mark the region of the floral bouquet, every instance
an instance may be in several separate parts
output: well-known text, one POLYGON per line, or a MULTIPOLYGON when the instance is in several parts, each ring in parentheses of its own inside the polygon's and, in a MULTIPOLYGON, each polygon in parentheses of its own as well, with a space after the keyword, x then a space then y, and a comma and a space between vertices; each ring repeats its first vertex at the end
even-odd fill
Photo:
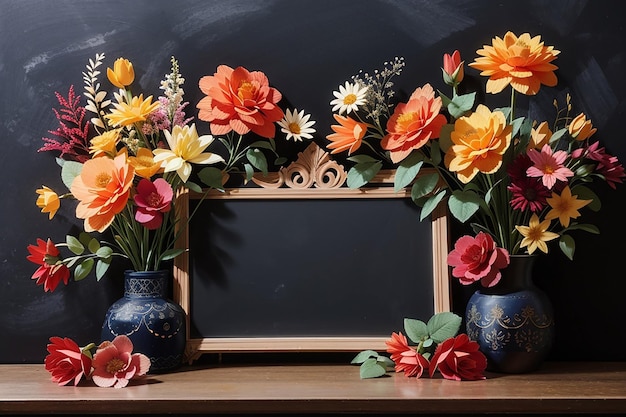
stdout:
MULTIPOLYGON (((65 199, 75 205, 75 216, 83 221, 83 230, 78 236, 68 235, 62 244, 38 238, 36 245, 29 245, 27 259, 40 266, 31 277, 47 291, 53 292, 61 282, 67 285, 73 270, 74 281, 82 280, 94 271, 98 281, 104 276, 114 257, 126 258, 134 271, 155 271, 167 268, 163 265, 188 249, 178 243, 197 207, 188 215, 180 210, 177 197, 189 190, 200 193, 200 204, 213 188, 224 192, 224 184, 234 173, 247 181, 255 175, 267 174, 270 163, 278 166, 287 160, 278 155, 275 139, 278 126, 287 139, 301 140, 311 138, 314 131, 309 115, 295 109, 282 110, 278 103, 283 97, 262 72, 220 65, 215 73, 201 78, 198 85, 204 96, 197 104, 199 120, 209 123, 210 134, 201 134, 192 117, 185 115, 189 103, 184 100, 183 84, 185 80, 180 73, 178 61, 171 57, 171 71, 161 82, 162 95, 155 100, 152 95, 137 94, 132 88, 135 77, 132 62, 120 57, 106 72, 108 80, 115 88, 110 97, 98 80, 105 55, 97 54, 83 72, 85 107, 71 86, 66 97, 56 93, 60 108, 54 110, 60 126, 51 131, 40 151, 59 151, 57 159, 67 192, 61 193, 45 186, 38 190, 36 203, 52 220, 65 199), (61 254, 61 248, 67 249, 68 253, 61 254), (268 163, 268 154, 275 158, 268 163)), ((91 375, 97 385, 123 387, 132 376, 146 374, 145 361, 129 355, 133 348, 123 341, 99 347, 93 359, 94 373, 86 366, 93 344, 79 350, 73 340, 52 337, 49 349, 53 380, 63 385, 91 375), (113 350, 117 345, 126 364, 114 376, 101 372, 98 363, 110 368, 102 358, 117 355, 113 350), (77 372, 70 378, 54 376, 68 367, 77 372), (69 355, 60 358, 51 349, 69 355), (59 344, 72 347, 55 348, 59 344), (82 366, 69 366, 75 362, 82 366)))
MULTIPOLYGON (((383 166, 395 166, 394 186, 397 191, 411 186, 411 198, 421 209, 421 220, 443 203, 455 219, 470 226, 475 234, 460 236, 447 258, 453 276, 466 286, 479 281, 483 287, 494 287, 499 283, 512 255, 549 252, 549 243, 556 240, 563 254, 573 260, 575 250, 574 231, 599 232, 597 226, 581 221, 585 210, 598 211, 602 205, 590 186, 603 182, 613 189, 626 177, 622 164, 594 139, 595 129, 586 114, 574 112, 569 94, 563 107, 555 100, 555 120, 551 123, 535 120, 516 113, 517 95, 535 96, 542 86, 554 87, 557 83, 555 60, 560 51, 543 43, 540 36, 508 32, 477 51, 479 57, 468 65, 487 77, 486 93, 497 94, 510 88, 510 107, 490 109, 486 104, 476 103, 476 92, 459 94, 459 87, 466 74, 459 50, 443 56, 443 82, 453 89, 448 97, 427 83, 416 88, 405 102, 394 102, 393 78, 402 73, 404 58, 396 58, 372 74, 360 72, 338 88, 331 103, 335 121, 326 147, 333 153, 347 152, 348 158, 353 164, 348 173, 348 187, 358 188, 370 182, 383 166)), ((395 370, 419 378, 426 369, 441 369, 438 355, 432 353, 432 345, 445 342, 431 338, 427 332, 417 333, 409 327, 406 332, 415 344, 409 345, 404 335, 394 333, 387 344, 395 370)), ((385 362, 379 355, 367 351, 354 359, 362 365, 362 377, 373 377, 384 374, 385 362)), ((467 375, 446 371, 441 374, 449 379, 478 379, 484 369, 484 358, 472 357, 467 375)), ((449 356, 452 362, 471 357, 462 350, 449 356)), ((457 342, 448 342, 447 352, 453 352, 457 342)))
POLYGON ((487 288, 496 285, 501 277, 500 270, 508 265, 510 255, 549 251, 548 242, 558 239, 558 246, 569 259, 574 259, 575 243, 572 232, 578 230, 599 234, 597 226, 579 221, 583 210, 598 211, 602 205, 590 186, 602 181, 614 190, 625 176, 623 165, 592 137, 597 131, 584 113, 572 114, 572 103, 569 94, 563 108, 555 101, 556 115, 554 122, 540 121, 516 114, 516 95, 536 96, 542 85, 552 87, 557 84, 555 60, 560 51, 544 44, 539 36, 531 37, 527 32, 518 37, 510 31, 477 51, 479 57, 468 65, 487 77, 486 93, 497 94, 510 87, 510 107, 491 109, 485 104, 475 104, 476 93, 458 94, 458 88, 466 73, 459 51, 444 55, 442 71, 444 84, 452 87, 450 98, 427 84, 416 88, 406 102, 394 103, 393 78, 403 72, 404 58, 396 58, 373 74, 360 72, 334 92, 335 98, 330 102, 337 125, 331 126, 334 133, 327 136, 330 153, 348 152, 348 160, 354 163, 348 173, 348 186, 358 188, 370 181, 383 166, 391 164, 396 168, 394 186, 397 191, 411 185, 411 198, 421 209, 421 219, 426 218, 439 204, 445 204, 454 218, 470 225, 476 235, 459 237, 447 259, 453 274, 463 285, 479 281, 487 288))

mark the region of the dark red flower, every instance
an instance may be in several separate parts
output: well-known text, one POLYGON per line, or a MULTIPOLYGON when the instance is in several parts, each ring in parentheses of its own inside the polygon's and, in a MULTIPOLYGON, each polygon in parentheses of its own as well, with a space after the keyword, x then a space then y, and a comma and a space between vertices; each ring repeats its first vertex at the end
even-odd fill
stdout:
POLYGON ((485 379, 484 372, 487 365, 487 360, 483 353, 479 351, 479 347, 477 343, 470 340, 466 334, 461 334, 455 337, 447 339, 438 345, 432 358, 429 373, 432 378, 437 369, 445 379, 458 380, 476 380, 485 379))
POLYGON ((72 340, 69 338, 51 337, 47 349, 49 353, 44 360, 45 369, 52 374, 51 380, 59 385, 66 385, 73 380, 75 386, 79 383, 83 376, 90 376, 92 361, 91 357, 82 352, 81 348, 72 340))
POLYGON ((551 192, 548 188, 544 186, 542 182, 536 178, 526 178, 515 179, 507 188, 511 193, 511 199, 510 204, 513 209, 524 211, 528 208, 532 213, 541 211, 547 204, 547 198, 551 197, 551 192))
POLYGON ((26 259, 40 266, 31 277, 37 280, 36 285, 43 285, 45 291, 53 292, 62 280, 66 286, 70 276, 70 269, 64 264, 57 263, 60 252, 53 242, 49 239, 47 241, 37 238, 37 246, 30 244, 27 248, 30 254, 26 259))
POLYGON ((134 197, 135 204, 138 206, 135 215, 136 221, 140 223, 146 228, 151 230, 156 229, 161 226, 163 219, 163 213, 168 212, 171 208, 171 203, 173 196, 173 192, 172 188, 168 182, 162 178, 158 178, 153 182, 147 179, 142 179, 137 186, 137 193, 134 197))
POLYGON ((448 254, 447 261, 448 265, 453 267, 452 275, 460 280, 461 284, 468 285, 479 280, 484 287, 491 287, 497 284, 501 278, 501 274, 500 269, 505 268, 509 263, 509 254, 507 250, 503 248, 497 247, 492 237, 488 234, 479 232, 475 238, 467 235, 463 236, 456 241, 454 249, 448 254))

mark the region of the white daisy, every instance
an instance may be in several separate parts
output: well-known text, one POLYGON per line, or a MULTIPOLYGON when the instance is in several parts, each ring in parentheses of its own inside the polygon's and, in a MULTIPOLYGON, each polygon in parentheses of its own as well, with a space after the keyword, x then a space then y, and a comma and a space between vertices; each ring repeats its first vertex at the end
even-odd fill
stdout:
POLYGON ((368 88, 367 86, 363 87, 358 83, 351 83, 346 81, 344 86, 339 85, 339 91, 334 91, 333 94, 336 98, 329 103, 335 107, 331 108, 333 112, 339 110, 339 114, 343 114, 345 111, 348 115, 352 111, 356 112, 359 106, 363 105, 366 101, 365 99, 368 88))
POLYGON ((291 110, 287 109, 284 118, 277 123, 281 127, 281 131, 287 135, 286 138, 288 140, 293 137, 294 141, 302 141, 302 139, 312 139, 312 134, 317 130, 310 128, 316 121, 309 121, 311 114, 305 114, 303 110, 299 112, 297 109, 291 110))

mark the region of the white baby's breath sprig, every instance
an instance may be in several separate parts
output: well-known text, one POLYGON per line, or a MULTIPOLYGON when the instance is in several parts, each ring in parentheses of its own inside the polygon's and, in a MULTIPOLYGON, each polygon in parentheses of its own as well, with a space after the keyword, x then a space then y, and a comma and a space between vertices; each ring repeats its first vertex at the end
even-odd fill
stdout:
POLYGON ((105 100, 106 96, 106 91, 100 91, 100 84, 98 81, 98 77, 101 72, 97 69, 102 63, 105 58, 105 54, 101 53, 102 54, 96 54, 95 60, 89 58, 89 62, 86 66, 87 71, 82 73, 84 82, 84 94, 87 99, 87 104, 85 107, 86 110, 91 112, 97 116, 90 119, 90 121, 95 127, 102 129, 106 129, 107 123, 103 117, 105 113, 105 110, 111 102, 110 100, 105 100))

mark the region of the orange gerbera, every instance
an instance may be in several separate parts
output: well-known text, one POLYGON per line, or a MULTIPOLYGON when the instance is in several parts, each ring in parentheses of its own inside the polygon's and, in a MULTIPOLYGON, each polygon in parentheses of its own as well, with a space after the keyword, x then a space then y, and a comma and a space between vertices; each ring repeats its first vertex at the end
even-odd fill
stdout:
POLYGON ((426 144, 429 140, 438 138, 441 129, 447 122, 446 118, 440 113, 442 102, 441 97, 436 97, 431 84, 425 84, 422 88, 418 87, 412 94, 406 104, 402 103, 398 104, 387 124, 387 130, 388 134, 383 137, 381 143, 382 148, 390 151, 391 160, 395 163, 400 162, 410 154, 412 150, 420 148, 426 144))
POLYGON ((257 71, 250 72, 241 66, 235 69, 225 65, 219 65, 214 76, 205 76, 200 79, 199 86, 202 92, 207 95, 197 103, 199 119, 210 122, 210 128, 213 135, 223 135, 233 131, 242 135, 251 131, 265 138, 272 138, 275 134, 275 127, 274 123, 282 119, 284 114, 277 104, 282 99, 282 94, 276 89, 269 86, 269 80, 263 72, 257 71))
POLYGON ((84 228, 87 233, 95 231, 102 232, 107 229, 112 222, 116 214, 123 210, 128 200, 134 175, 134 168, 129 164, 125 153, 121 153, 113 159, 102 157, 86 161, 80 174, 74 180, 71 186, 71 192, 79 201, 76 210, 77 218, 85 219, 84 228))
POLYGON ((551 46, 544 46, 540 36, 531 37, 527 32, 518 37, 510 31, 502 39, 498 37, 493 38, 492 45, 484 45, 483 49, 479 49, 476 53, 482 56, 474 60, 469 66, 481 71, 481 75, 490 77, 486 85, 486 91, 495 94, 501 92, 509 83, 514 90, 526 95, 534 95, 539 91, 541 84, 552 87, 558 83, 554 71, 559 68, 551 63, 560 52, 551 46))
POLYGON ((332 149, 331 154, 334 154, 348 150, 348 155, 350 155, 358 149, 362 143, 362 139, 367 131, 367 124, 359 122, 351 118, 339 115, 339 114, 332 115, 339 124, 340 125, 331 125, 331 129, 336 132, 325 137, 333 143, 327 145, 327 149, 332 149))
POLYGON ((475 112, 470 115, 459 118, 455 123, 451 138, 453 144, 448 150, 444 159, 446 167, 452 172, 457 172, 458 179, 464 183, 469 183, 478 172, 489 174, 496 172, 502 164, 502 158, 511 143, 512 131, 512 126, 507 124, 504 114, 499 111, 491 112, 486 106, 481 104, 477 108, 475 112))

